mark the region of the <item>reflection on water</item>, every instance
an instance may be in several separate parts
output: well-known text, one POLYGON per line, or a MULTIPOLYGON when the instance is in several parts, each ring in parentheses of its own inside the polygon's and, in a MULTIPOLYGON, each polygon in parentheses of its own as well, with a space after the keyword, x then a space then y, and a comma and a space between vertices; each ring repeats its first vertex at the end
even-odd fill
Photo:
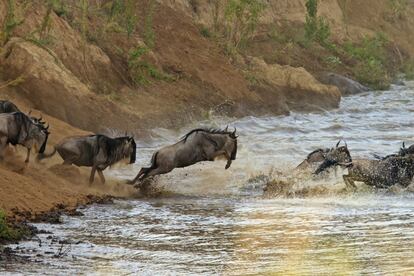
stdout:
POLYGON ((276 199, 270 200, 226 198, 170 198, 148 200, 118 201, 115 205, 93 206, 86 210, 83 218, 65 218, 65 224, 52 226, 40 224, 40 228, 51 230, 59 237, 71 240, 72 244, 68 256, 56 259, 44 252, 58 252, 60 244, 49 245, 48 234, 42 234, 43 246, 38 248, 38 242, 32 242, 31 246, 44 256, 39 263, 32 262, 21 266, 10 265, 9 270, 55 275, 60 273, 73 274, 97 272, 106 275, 119 275, 133 272, 151 275, 155 272, 162 274, 220 274, 229 275, 275 273, 309 274, 354 272, 352 274, 367 273, 414 273, 414 215, 414 196, 365 195, 352 197, 307 199, 276 199))
MULTIPOLYGON (((20 247, 36 250, 28 264, 9 264, 0 270, 25 274, 96 274, 111 275, 136 274, 152 275, 203 274, 244 275, 267 274, 414 274, 414 195, 408 193, 397 195, 384 192, 341 195, 333 193, 310 198, 264 199, 260 197, 261 185, 247 180, 262 173, 267 174, 272 167, 282 170, 297 164, 314 148, 333 146, 339 138, 345 138, 354 156, 368 157, 373 153, 384 154, 395 152, 404 140, 409 144, 413 143, 414 123, 413 119, 414 102, 406 100, 414 97, 414 91, 404 87, 394 87, 393 91, 366 94, 344 98, 340 109, 318 114, 294 114, 288 117, 246 118, 229 123, 237 127, 240 137, 238 158, 230 170, 224 170, 225 162, 204 163, 160 177, 157 184, 179 195, 161 198, 116 201, 114 205, 93 205, 84 210, 85 216, 74 218, 65 217, 65 223, 60 225, 39 224, 39 228, 51 231, 61 240, 70 242, 64 246, 48 238, 49 234, 41 234, 42 248, 37 240, 24 243, 20 247), (69 253, 59 258, 52 257, 62 246, 69 253)), ((155 131, 160 135, 139 145, 139 159, 133 170, 126 168, 113 171, 115 177, 132 178, 141 165, 148 162, 154 149, 176 140, 186 130, 172 131, 160 129, 155 131)), ((225 125, 229 120, 215 119, 204 124, 225 125)), ((341 178, 337 176, 335 184, 343 185, 341 178)))

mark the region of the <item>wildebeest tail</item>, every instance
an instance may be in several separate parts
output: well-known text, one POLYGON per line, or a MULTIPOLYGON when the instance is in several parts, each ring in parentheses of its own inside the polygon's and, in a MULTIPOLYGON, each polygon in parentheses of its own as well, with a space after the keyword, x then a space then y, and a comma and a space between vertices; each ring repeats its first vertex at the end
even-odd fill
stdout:
POLYGON ((57 150, 55 146, 54 145, 53 150, 51 153, 39 153, 37 156, 37 160, 39 161, 45 159, 50 158, 55 155, 55 154, 57 150))
POLYGON ((158 153, 158 151, 154 153, 151 159, 151 164, 150 169, 154 169, 158 166, 156 164, 156 160, 158 153))
POLYGON ((136 159, 136 144, 134 139, 132 139, 132 144, 133 150, 130 157, 130 164, 131 164, 135 163, 136 159))

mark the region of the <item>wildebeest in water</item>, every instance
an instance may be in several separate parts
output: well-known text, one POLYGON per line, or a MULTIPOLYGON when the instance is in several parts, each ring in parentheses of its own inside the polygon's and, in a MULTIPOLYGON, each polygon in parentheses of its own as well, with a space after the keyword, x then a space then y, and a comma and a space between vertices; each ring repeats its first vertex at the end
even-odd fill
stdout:
POLYGON ((31 149, 34 148, 39 154, 43 154, 45 150, 49 134, 50 134, 48 130, 49 126, 45 126, 45 123, 40 119, 34 119, 21 112, 15 112, 11 113, 4 113, 0 114, 0 156, 2 159, 4 149, 8 144, 17 145, 21 145, 27 148, 27 155, 25 161, 27 164, 29 161, 31 149))
POLYGON ((296 168, 301 170, 319 164, 318 168, 314 173, 317 174, 322 171, 326 168, 336 165, 340 163, 346 163, 353 162, 349 152, 346 142, 344 146, 339 146, 341 139, 336 145, 336 146, 332 148, 320 149, 315 150, 309 154, 306 159, 299 164, 296 168))
POLYGON ((236 129, 232 132, 227 131, 227 128, 223 130, 213 129, 208 129, 199 128, 190 131, 177 143, 162 148, 153 154, 150 167, 144 168, 141 169, 136 177, 128 183, 133 184, 147 177, 168 173, 175 168, 181 168, 189 166, 202 161, 213 161, 219 157, 224 157, 227 161, 224 169, 228 169, 236 158, 237 150, 237 140, 236 129))
POLYGON ((113 138, 98 134, 98 135, 79 136, 69 137, 66 138, 56 145, 53 153, 46 155, 40 156, 41 159, 52 157, 55 153, 57 151, 64 161, 63 165, 69 165, 73 164, 77 166, 81 166, 92 167, 89 182, 91 184, 94 180, 95 172, 97 171, 102 183, 105 183, 105 179, 102 171, 118 162, 122 161, 124 159, 128 159, 130 164, 134 163, 136 159, 136 144, 133 137, 128 136, 113 138))
MULTIPOLYGON (((348 168, 348 174, 342 176, 347 187, 355 189, 356 188, 355 181, 363 182, 367 185, 378 188, 387 188, 397 184, 401 185, 405 187, 410 184, 414 176, 414 154, 408 149, 403 146, 399 153, 397 154, 390 155, 381 159, 356 159, 349 163, 335 163, 338 165, 348 168)), ((333 163, 316 172, 319 173, 333 165, 333 163)))

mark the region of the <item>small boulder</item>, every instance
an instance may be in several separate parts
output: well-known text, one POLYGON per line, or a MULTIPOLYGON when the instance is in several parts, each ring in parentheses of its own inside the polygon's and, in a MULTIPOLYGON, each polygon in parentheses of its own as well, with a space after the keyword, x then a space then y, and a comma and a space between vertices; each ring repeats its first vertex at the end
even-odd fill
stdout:
POLYGON ((370 89, 356 81, 344 76, 335 73, 325 72, 327 73, 322 73, 319 78, 319 80, 323 83, 329 85, 337 86, 343 96, 353 95, 356 94, 365 92, 370 91, 370 89))

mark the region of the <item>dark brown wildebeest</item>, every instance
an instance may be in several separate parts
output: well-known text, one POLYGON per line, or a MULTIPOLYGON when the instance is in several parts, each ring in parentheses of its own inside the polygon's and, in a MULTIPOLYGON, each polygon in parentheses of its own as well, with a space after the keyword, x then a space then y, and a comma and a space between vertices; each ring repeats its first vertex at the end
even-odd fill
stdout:
POLYGON ((319 173, 334 165, 342 166, 348 168, 348 174, 342 176, 347 187, 356 188, 355 181, 363 182, 367 185, 377 188, 387 188, 397 184, 404 186, 408 186, 413 178, 414 174, 414 155, 405 153, 404 155, 391 155, 382 159, 370 160, 372 159, 357 159, 347 163, 338 162, 329 164, 317 172, 314 173, 319 173))
POLYGON ((237 142, 236 129, 232 132, 227 131, 227 127, 225 130, 199 128, 190 131, 177 143, 162 148, 153 154, 150 167, 144 168, 141 169, 138 174, 129 184, 133 184, 147 177, 168 173, 175 168, 181 168, 189 166, 202 161, 213 161, 219 157, 224 157, 227 161, 225 169, 228 169, 236 158, 237 150, 237 142))
POLYGON ((0 100, 0 113, 7 113, 20 112, 16 105, 9 101, 5 100, 0 100))
POLYGON ((317 174, 325 168, 332 166, 338 163, 348 163, 352 161, 352 159, 349 153, 346 143, 345 142, 345 146, 339 146, 341 139, 334 148, 318 149, 308 154, 307 158, 299 164, 296 168, 300 170, 306 169, 315 165, 320 164, 315 172, 317 174))
POLYGON ((91 184, 94 180, 95 172, 97 171, 102 183, 105 183, 105 179, 102 171, 120 161, 124 159, 128 158, 130 164, 134 163, 136 159, 136 144, 133 137, 128 136, 113 138, 98 134, 98 135, 79 136, 69 137, 66 138, 56 145, 54 150, 51 154, 40 156, 39 159, 49 158, 53 156, 57 151, 64 161, 63 165, 69 165, 73 164, 77 166, 81 166, 92 167, 89 182, 91 184))
POLYGON ((414 144, 407 148, 406 149, 405 144, 403 141, 402 146, 398 152, 397 153, 388 155, 384 157, 378 156, 380 155, 374 154, 373 156, 377 159, 383 160, 389 158, 389 157, 404 156, 410 154, 414 154, 414 144))
POLYGON ((382 160, 373 160, 363 159, 355 160, 347 166, 348 168, 348 175, 343 176, 345 183, 348 187, 356 188, 355 181, 363 182, 367 185, 377 188, 387 188, 397 184, 405 187, 409 185, 414 175, 414 155, 407 155, 405 156, 392 156, 382 160))
POLYGON ((0 113, 0 157, 2 157, 4 149, 8 144, 17 145, 21 145, 27 148, 27 155, 25 161, 27 164, 29 161, 31 149, 34 148, 39 154, 43 154, 45 150, 49 134, 50 134, 48 130, 49 126, 45 127, 44 122, 39 119, 34 120, 25 114, 20 112, 15 112, 11 113, 0 113))

